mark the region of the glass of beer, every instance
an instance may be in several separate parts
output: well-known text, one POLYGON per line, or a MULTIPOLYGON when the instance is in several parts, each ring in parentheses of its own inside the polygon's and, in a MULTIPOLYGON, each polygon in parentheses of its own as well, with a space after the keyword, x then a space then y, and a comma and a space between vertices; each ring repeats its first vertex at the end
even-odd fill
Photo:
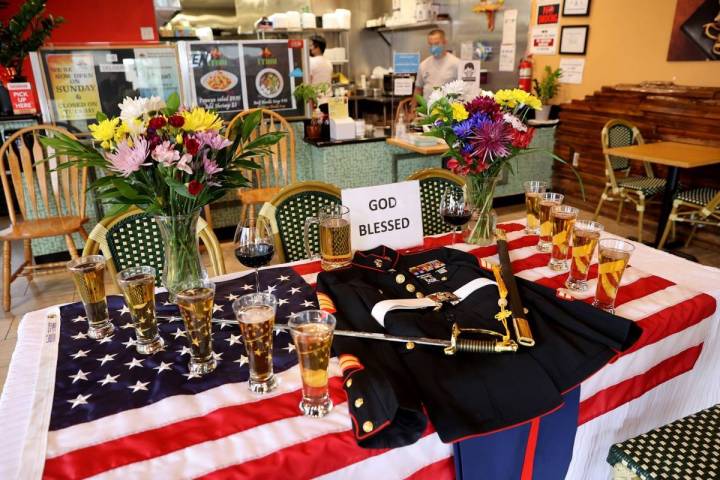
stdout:
POLYGON ((200 376, 214 371, 216 367, 216 361, 212 348, 212 321, 215 286, 212 282, 200 280, 200 281, 183 284, 176 296, 176 301, 185 325, 187 338, 191 352, 191 358, 189 364, 189 371, 191 375, 200 376))
POLYGON ((617 239, 604 239, 599 241, 599 254, 598 279, 596 292, 593 306, 600 308, 614 314, 614 307, 621 279, 634 247, 633 245, 625 241, 617 239))
POLYGON ((523 184, 525 192, 525 198, 527 221, 525 232, 530 235, 538 235, 540 232, 539 207, 541 194, 546 192, 547 187, 547 183, 542 181, 527 181, 523 184))
POLYGON ((572 239, 572 254, 570 266, 570 273, 566 282, 566 287, 573 291, 581 292, 588 289, 587 279, 594 252, 604 227, 600 223, 588 220, 577 220, 574 225, 572 239))
POLYGON ((328 368, 333 334, 336 322, 335 317, 330 313, 320 310, 307 310, 300 313, 288 321, 298 357, 302 381, 302 400, 299 405, 302 413, 307 416, 316 417, 323 417, 332 410, 333 404, 329 396, 328 383, 328 368))
POLYGON ((552 243, 552 232, 553 228, 550 216, 552 207, 562 204, 564 197, 562 194, 551 192, 546 192, 541 194, 540 193, 539 209, 540 235, 537 248, 540 252, 548 253, 551 251, 552 243))
POLYGON ((272 353, 273 341, 273 331, 277 302, 276 297, 269 293, 253 293, 242 296, 233 302, 233 307, 242 335, 249 363, 249 389, 256 393, 266 393, 272 391, 277 385, 277 379, 273 373, 272 353))
POLYGON ((112 335, 114 331, 114 325, 110 322, 105 292, 104 275, 106 263, 104 257, 100 255, 92 255, 73 259, 67 263, 67 267, 70 272, 85 309, 89 325, 87 335, 93 339, 100 339, 112 335))
POLYGON ((351 246, 351 235, 349 209, 343 205, 333 204, 319 208, 317 217, 308 217, 305 222, 304 231, 304 241, 307 254, 309 258, 317 258, 312 249, 309 234, 310 225, 317 222, 319 229, 319 247, 322 270, 331 270, 349 265, 352 257, 351 246))
POLYGON ((118 273, 117 279, 122 291, 125 302, 130 312, 136 335, 136 349, 139 354, 152 354, 163 348, 164 342, 159 333, 156 319, 155 302, 155 284, 156 272, 154 268, 147 266, 139 266, 125 269, 118 273))
POLYGON ((568 270, 568 261, 570 242, 573 230, 573 226, 579 213, 578 209, 574 207, 566 205, 556 205, 551 210, 552 238, 551 256, 548 267, 556 271, 564 271, 568 270))

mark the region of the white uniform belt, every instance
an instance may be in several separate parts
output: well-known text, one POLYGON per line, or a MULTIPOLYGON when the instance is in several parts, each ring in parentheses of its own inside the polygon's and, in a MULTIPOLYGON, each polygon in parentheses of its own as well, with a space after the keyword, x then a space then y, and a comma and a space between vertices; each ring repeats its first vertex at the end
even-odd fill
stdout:
MULTIPOLYGON (((438 306, 438 302, 429 298, 425 297, 424 298, 404 299, 391 299, 381 301, 374 305, 370 314, 384 327, 384 320, 385 316, 389 311, 399 309, 418 309, 438 306)), ((453 293, 458 299, 455 303, 463 300, 480 288, 491 285, 497 285, 496 282, 486 278, 478 278, 471 281, 454 291, 453 293)))

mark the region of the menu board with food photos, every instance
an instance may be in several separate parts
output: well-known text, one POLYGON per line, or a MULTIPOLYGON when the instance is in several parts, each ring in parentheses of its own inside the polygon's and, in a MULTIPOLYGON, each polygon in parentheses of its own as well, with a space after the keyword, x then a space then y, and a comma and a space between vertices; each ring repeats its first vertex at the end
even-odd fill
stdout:
POLYGON ((180 77, 176 48, 170 45, 122 45, 124 46, 55 48, 40 49, 39 55, 41 71, 35 73, 35 78, 42 78, 44 87, 41 92, 41 102, 45 102, 46 120, 87 131, 87 124, 93 121, 100 110, 109 116, 119 115, 119 106, 124 97, 142 97, 158 96, 164 99, 174 92, 180 94, 180 77))
POLYGON ((238 42, 191 42, 189 46, 190 62, 192 70, 191 80, 195 103, 199 106, 220 112, 228 119, 243 110, 242 65, 240 54, 240 46, 238 42))
POLYGON ((288 47, 288 41, 265 41, 253 42, 242 42, 242 51, 244 63, 244 74, 246 86, 246 105, 250 108, 266 108, 276 110, 291 110, 296 108, 295 99, 292 93, 295 87, 291 73, 294 69, 292 49, 288 47))

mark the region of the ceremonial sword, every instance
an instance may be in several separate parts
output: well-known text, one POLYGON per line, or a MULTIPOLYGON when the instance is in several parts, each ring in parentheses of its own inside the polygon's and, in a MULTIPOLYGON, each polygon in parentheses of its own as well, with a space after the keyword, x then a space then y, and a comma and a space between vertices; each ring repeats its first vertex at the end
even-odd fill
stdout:
POLYGON ((513 325, 516 337, 518 343, 524 346, 532 347, 535 343, 529 323, 526 318, 526 310, 523 306, 516 280, 513 274, 509 255, 507 239, 505 231, 501 229, 496 229, 496 240, 501 269, 501 276, 509 291, 510 303, 513 325))
MULTIPOLYGON (((422 337, 399 336, 379 333, 334 329, 334 335, 348 337, 401 343, 405 343, 408 349, 412 349, 416 345, 423 345, 441 347, 447 355, 452 355, 457 352, 482 353, 492 353, 513 352, 517 350, 517 344, 504 344, 491 340, 459 338, 460 329, 454 324, 451 339, 447 340, 422 337)), ((213 318, 211 322, 221 324, 230 325, 238 323, 231 319, 225 319, 213 318)), ((277 331, 290 332, 290 326, 282 324, 276 324, 273 329, 277 331)), ((175 316, 158 316, 157 318, 162 320, 173 321, 181 317, 175 316)))

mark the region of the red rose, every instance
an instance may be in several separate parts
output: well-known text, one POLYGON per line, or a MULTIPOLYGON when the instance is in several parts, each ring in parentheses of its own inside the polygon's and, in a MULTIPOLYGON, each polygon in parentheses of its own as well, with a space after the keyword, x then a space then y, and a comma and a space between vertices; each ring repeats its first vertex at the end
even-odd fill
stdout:
POLYGON ((164 117, 160 116, 155 116, 157 117, 154 117, 149 120, 148 127, 153 129, 156 130, 163 128, 167 123, 167 121, 164 117))
POLYGON ((512 146, 518 148, 527 148, 533 139, 535 128, 528 128, 527 132, 521 132, 517 130, 513 129, 512 136, 512 146))
POLYGON ((447 168, 453 172, 455 173, 459 166, 459 163, 457 159, 453 157, 454 158, 450 158, 447 162, 447 168))
POLYGON ((184 124, 184 118, 180 115, 175 114, 170 117, 169 117, 168 121, 170 125, 176 128, 181 128, 184 124))
POLYGON ((195 139, 191 137, 187 137, 186 139, 185 137, 184 143, 187 153, 191 154, 192 156, 196 155, 198 151, 200 146, 199 142, 195 139))
POLYGON ((187 189, 188 187, 188 191, 191 195, 196 196, 203 190, 204 186, 204 185, 199 182, 195 180, 193 180, 188 183, 187 189))

